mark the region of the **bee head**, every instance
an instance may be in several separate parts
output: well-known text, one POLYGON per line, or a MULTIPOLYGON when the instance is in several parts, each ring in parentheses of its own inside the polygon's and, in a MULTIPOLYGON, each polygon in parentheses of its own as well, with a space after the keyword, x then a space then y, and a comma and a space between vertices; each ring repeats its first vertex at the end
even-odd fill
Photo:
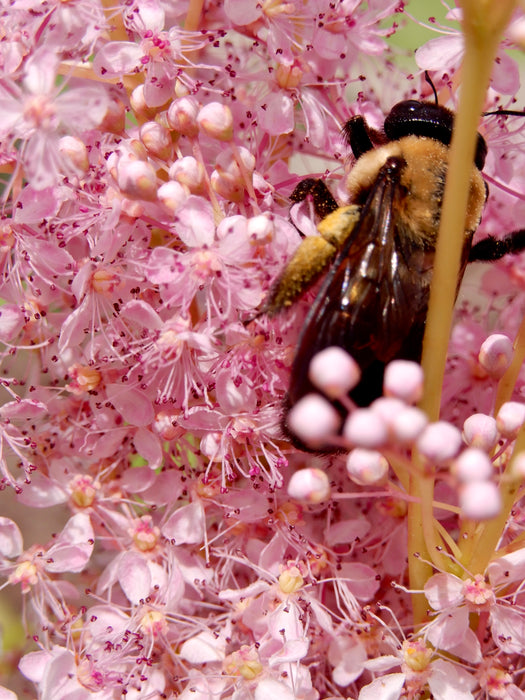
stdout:
MULTIPOLYGON (((454 120, 454 115, 452 111, 438 104, 414 100, 405 100, 395 105, 386 118, 384 124, 384 131, 388 139, 392 141, 411 135, 435 139, 448 146, 451 140, 454 120)), ((487 152, 486 142, 478 132, 478 137, 475 158, 475 165, 480 171, 483 167, 487 152)))

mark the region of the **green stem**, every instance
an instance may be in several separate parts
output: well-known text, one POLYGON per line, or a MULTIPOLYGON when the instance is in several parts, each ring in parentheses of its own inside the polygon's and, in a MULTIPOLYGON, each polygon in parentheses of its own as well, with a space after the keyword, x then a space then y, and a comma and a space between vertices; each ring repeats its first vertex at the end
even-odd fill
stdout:
POLYGON ((439 233, 435 256, 434 268, 423 348, 422 364, 425 375, 425 391, 421 406, 431 420, 437 420, 439 413, 446 358, 457 288, 464 238, 466 210, 477 136, 477 126, 498 41, 491 47, 482 46, 467 35, 465 56, 462 71, 463 79, 458 110, 454 125, 439 233))
MULTIPOLYGON (((425 391, 421 406, 432 421, 439 418, 442 387, 464 238, 466 211, 477 136, 477 126, 501 34, 509 20, 516 0, 462 0, 458 3, 463 11, 463 29, 465 41, 465 54, 462 69, 462 84, 458 111, 454 124, 439 232, 436 248, 433 277, 423 349, 422 364, 425 375, 425 391)), ((433 490, 433 481, 430 477, 420 484, 412 478, 410 495, 422 499, 409 504, 409 565, 410 587, 420 591, 429 575, 429 567, 417 561, 416 553, 433 552, 437 535, 435 528, 429 526, 431 514, 424 512, 433 503, 428 492, 433 490)), ((414 624, 418 625, 425 620, 426 610, 420 599, 421 594, 414 594, 414 624)))
POLYGON ((204 0, 191 0, 188 9, 185 21, 184 28, 187 31, 195 31, 199 28, 204 2, 204 0))
MULTIPOLYGON (((434 527, 432 502, 433 490, 433 479, 411 475, 409 493, 415 500, 408 505, 408 565, 410 588, 420 592, 423 588, 424 584, 432 574, 432 568, 427 562, 437 554, 437 533, 434 527)), ((422 625, 427 619, 428 603, 423 593, 417 592, 412 595, 413 614, 415 627, 422 625)))

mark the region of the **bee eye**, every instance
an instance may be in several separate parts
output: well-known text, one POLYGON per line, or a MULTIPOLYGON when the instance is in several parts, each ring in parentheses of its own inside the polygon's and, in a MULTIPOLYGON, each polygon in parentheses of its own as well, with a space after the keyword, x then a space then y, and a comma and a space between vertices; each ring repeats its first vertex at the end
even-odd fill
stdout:
POLYGON ((477 147, 476 145, 475 163, 476 167, 480 170, 482 170, 484 165, 488 150, 487 145, 484 138, 478 132, 477 147))

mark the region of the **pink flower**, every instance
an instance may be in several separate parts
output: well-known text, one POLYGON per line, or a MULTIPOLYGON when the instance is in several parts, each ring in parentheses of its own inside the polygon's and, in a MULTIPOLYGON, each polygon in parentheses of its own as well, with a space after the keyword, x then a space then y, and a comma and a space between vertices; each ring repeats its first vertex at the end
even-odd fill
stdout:
POLYGON ((185 56, 184 43, 188 47, 185 51, 197 50, 205 45, 206 40, 197 33, 184 33, 175 26, 165 30, 166 16, 159 4, 140 1, 136 3, 135 10, 129 17, 129 30, 136 41, 118 41, 105 43, 95 54, 94 68, 101 77, 118 77, 141 70, 145 70, 144 97, 148 106, 153 108, 162 105, 172 96, 175 80, 181 73, 180 69, 189 66, 189 61, 185 56))
POLYGON ((88 515, 78 514, 71 517, 53 543, 47 546, 35 545, 23 552, 22 547, 22 536, 16 524, 7 518, 2 518, 0 524, 2 533, 1 568, 7 577, 7 582, 11 585, 20 587, 28 606, 41 624, 54 626, 56 622, 67 623, 70 615, 67 601, 76 600, 76 590, 74 586, 61 581, 57 574, 67 573, 74 574, 83 571, 87 565, 94 547, 94 534, 88 515))
POLYGON ((433 644, 472 661, 479 661, 481 657, 479 642, 469 627, 469 613, 480 615, 485 612, 489 614, 488 627, 491 631, 494 644, 504 653, 523 653, 525 648, 525 617, 519 606, 515 607, 515 594, 506 590, 515 583, 520 584, 523 565, 520 552, 496 560, 488 567, 488 582, 480 575, 462 580, 451 574, 435 574, 426 584, 425 593, 433 609, 439 613, 428 627, 427 637, 433 644))
POLYGON ((26 63, 22 88, 14 83, 4 84, 0 91, 0 136, 5 148, 16 140, 22 142, 19 151, 21 159, 20 163, 35 189, 43 189, 58 183, 60 175, 68 168, 59 150, 59 136, 66 129, 82 134, 101 123, 108 105, 105 91, 86 83, 61 92, 55 86, 58 59, 51 51, 41 50, 26 63))
MULTIPOLYGON (((464 40, 459 30, 445 26, 439 29, 444 36, 429 41, 416 51, 416 60, 420 68, 432 71, 453 72, 461 63, 464 51, 464 40)), ((505 94, 514 94, 519 83, 518 67, 515 62, 501 49, 495 62, 492 78, 492 87, 498 92, 505 94)), ((453 9, 447 15, 447 19, 455 21, 461 21, 461 10, 453 9)), ((507 47, 511 42, 506 42, 507 47)))

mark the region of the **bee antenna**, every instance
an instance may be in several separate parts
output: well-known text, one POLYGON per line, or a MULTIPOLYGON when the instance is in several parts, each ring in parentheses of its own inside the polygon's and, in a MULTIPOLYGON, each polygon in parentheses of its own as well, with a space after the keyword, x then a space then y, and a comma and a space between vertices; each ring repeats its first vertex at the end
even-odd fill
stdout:
POLYGON ((425 81, 431 86, 434 96, 435 100, 435 104, 438 105, 438 97, 436 89, 432 80, 427 70, 426 69, 424 73, 425 77, 425 81))
POLYGON ((482 116, 489 116, 493 115, 500 116, 498 115, 505 116, 525 116, 525 111, 513 110, 499 109, 494 111, 484 112, 483 111, 482 116))

